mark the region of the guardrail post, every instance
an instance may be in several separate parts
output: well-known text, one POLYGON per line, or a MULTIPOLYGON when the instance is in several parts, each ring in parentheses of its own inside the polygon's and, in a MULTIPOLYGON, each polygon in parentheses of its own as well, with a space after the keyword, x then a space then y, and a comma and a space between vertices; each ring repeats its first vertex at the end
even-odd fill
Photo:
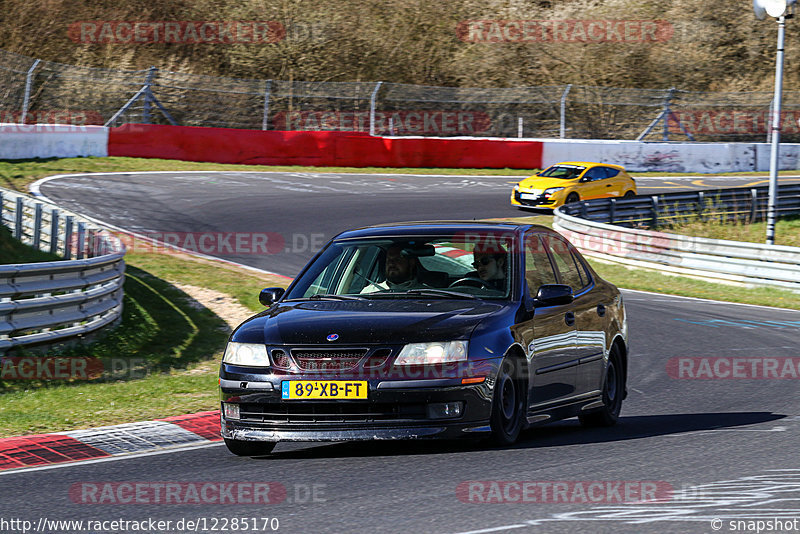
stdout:
POLYGON ((21 197, 17 197, 16 200, 15 223, 14 231, 13 235, 16 240, 22 240, 23 202, 21 197))
POLYGON ((98 243, 97 242, 97 235, 95 230, 88 230, 87 235, 87 240, 88 244, 87 251, 88 257, 91 258, 97 256, 98 243))
POLYGON ((40 249, 41 236, 42 222, 42 211, 43 205, 40 203, 36 203, 35 206, 34 229, 33 238, 33 247, 38 250, 40 249))
POLYGON ((85 253, 85 247, 86 227, 85 223, 80 222, 78 223, 77 244, 77 252, 76 259, 84 259, 85 253))
POLYGON ((64 254, 64 258, 68 260, 72 258, 72 244, 73 224, 74 216, 67 216, 65 222, 64 254))
POLYGON ((57 254, 58 244, 59 213, 60 213, 58 209, 52 209, 51 212, 50 250, 50 254, 57 254))
POLYGON ((659 201, 657 195, 653 195, 651 198, 651 228, 658 228, 658 215, 659 201))
POLYGON ((4 225, 3 220, 4 200, 2 192, 3 191, 0 191, 0 225, 4 225))
POLYGON ((703 220, 703 213, 705 205, 705 195, 703 191, 699 191, 697 195, 697 208, 696 206, 697 216, 698 220, 703 220))
POLYGON ((615 222, 616 200, 617 199, 612 198, 608 200, 610 204, 609 209, 609 224, 614 224, 615 222))
POLYGON ((588 218, 588 212, 587 205, 586 201, 581 201, 581 206, 580 210, 581 214, 581 217, 585 219, 588 218))
POLYGON ((756 222, 757 212, 758 192, 756 188, 751 188, 750 191, 751 194, 750 199, 751 204, 750 217, 750 222, 751 224, 756 222))

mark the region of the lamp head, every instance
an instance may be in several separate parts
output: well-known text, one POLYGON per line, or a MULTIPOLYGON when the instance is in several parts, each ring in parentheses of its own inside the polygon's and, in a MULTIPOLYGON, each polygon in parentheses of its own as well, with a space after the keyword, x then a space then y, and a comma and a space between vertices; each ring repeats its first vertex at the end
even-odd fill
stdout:
POLYGON ((795 4, 797 0, 753 0, 753 7, 756 18, 763 21, 767 15, 777 18, 785 15, 789 7, 795 4))

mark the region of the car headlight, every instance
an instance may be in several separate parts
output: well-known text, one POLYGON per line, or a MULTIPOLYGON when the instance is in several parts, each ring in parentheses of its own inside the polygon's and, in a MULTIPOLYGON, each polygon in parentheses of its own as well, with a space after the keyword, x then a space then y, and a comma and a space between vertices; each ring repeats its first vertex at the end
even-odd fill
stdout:
POLYGON ((463 361, 467 361, 467 341, 450 341, 448 342, 414 343, 405 345, 396 359, 394 364, 401 365, 412 365, 437 364, 463 361))
POLYGON ((223 358, 223 362, 238 365, 246 366, 269 367, 269 362, 266 346, 262 344, 228 342, 223 358))
POLYGON ((543 194, 546 196, 550 196, 555 193, 561 191, 565 189, 564 187, 552 187, 554 188, 549 188, 544 190, 543 194))
POLYGON ((519 192, 520 188, 519 184, 516 184, 513 190, 515 191, 513 192, 519 192))

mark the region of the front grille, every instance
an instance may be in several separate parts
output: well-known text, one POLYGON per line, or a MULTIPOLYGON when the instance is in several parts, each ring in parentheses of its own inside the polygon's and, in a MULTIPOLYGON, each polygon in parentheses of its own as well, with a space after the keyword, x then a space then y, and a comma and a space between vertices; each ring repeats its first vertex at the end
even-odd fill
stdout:
POLYGON ((514 193, 514 197, 516 201, 522 204, 529 204, 533 206, 537 204, 548 204, 553 201, 543 195, 539 195, 538 197, 534 198, 522 198, 522 193, 515 191, 514 193))
POLYGON ((375 368, 383 366, 391 355, 391 349, 386 348, 384 349, 379 349, 373 352, 373 354, 368 358, 364 364, 364 368, 375 368))
POLYGON ((276 349, 271 351, 271 355, 272 365, 277 368, 285 370, 291 368, 291 363, 288 355, 285 350, 280 349, 276 349))
POLYGON ((367 354, 367 349, 341 349, 319 350, 293 349, 291 355, 299 369, 306 371, 322 372, 329 371, 346 371, 355 368, 361 360, 367 354))
POLYGON ((427 420, 426 404, 373 403, 357 402, 307 402, 297 403, 289 402, 265 404, 252 404, 246 403, 240 404, 240 420, 256 422, 272 423, 303 423, 322 422, 337 423, 412 420, 427 420))

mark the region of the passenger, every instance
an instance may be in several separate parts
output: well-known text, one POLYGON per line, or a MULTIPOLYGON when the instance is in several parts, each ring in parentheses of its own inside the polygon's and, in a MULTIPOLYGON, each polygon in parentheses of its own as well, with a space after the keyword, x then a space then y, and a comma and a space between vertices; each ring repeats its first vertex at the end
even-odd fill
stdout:
POLYGON ((486 283, 488 288, 505 291, 506 285, 506 277, 507 253, 499 246, 490 247, 486 246, 476 245, 473 251, 473 266, 477 272, 477 277, 486 283))

